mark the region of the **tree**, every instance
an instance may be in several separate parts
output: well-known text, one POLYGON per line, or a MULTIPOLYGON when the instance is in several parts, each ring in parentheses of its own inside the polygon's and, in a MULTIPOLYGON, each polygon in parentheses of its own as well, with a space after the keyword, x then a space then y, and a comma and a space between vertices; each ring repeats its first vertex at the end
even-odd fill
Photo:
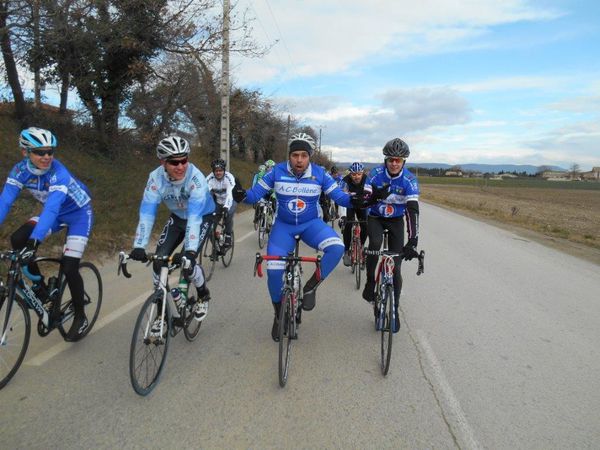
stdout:
POLYGON ((569 171, 570 178, 573 180, 578 180, 580 177, 580 168, 579 164, 575 163, 570 166, 569 171))
POLYGON ((20 26, 20 18, 17 12, 24 6, 22 1, 0 0, 0 49, 2 53, 8 83, 11 89, 15 105, 15 112, 18 119, 23 120, 26 114, 26 105, 24 96, 19 78, 15 56, 13 52, 12 37, 14 28, 20 26))

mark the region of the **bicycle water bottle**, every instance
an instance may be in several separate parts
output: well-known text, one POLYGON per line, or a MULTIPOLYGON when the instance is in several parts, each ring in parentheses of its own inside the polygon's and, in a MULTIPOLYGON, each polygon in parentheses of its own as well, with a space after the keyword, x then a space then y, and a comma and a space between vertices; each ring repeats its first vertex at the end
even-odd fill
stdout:
POLYGON ((179 308, 181 303, 182 297, 181 292, 178 288, 175 288, 171 289, 171 295, 173 300, 178 308, 179 308))
POLYGON ((58 293, 58 278, 53 276, 48 279, 48 284, 47 282, 48 288, 48 293, 49 297, 51 300, 55 298, 58 293))
POLYGON ((186 303, 187 299, 188 287, 188 282, 184 276, 181 276, 179 280, 178 289, 180 291, 182 303, 186 303))

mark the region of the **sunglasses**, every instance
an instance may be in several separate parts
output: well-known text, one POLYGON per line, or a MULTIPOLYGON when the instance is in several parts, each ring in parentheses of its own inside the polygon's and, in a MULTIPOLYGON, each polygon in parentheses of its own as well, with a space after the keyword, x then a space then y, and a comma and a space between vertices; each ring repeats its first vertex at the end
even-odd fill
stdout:
POLYGON ((172 166, 184 165, 188 163, 188 159, 187 157, 182 159, 177 160, 169 159, 166 160, 166 163, 172 166))
POLYGON ((48 155, 49 156, 53 156, 53 155, 55 151, 54 149, 44 149, 46 150, 38 149, 32 149, 29 151, 37 156, 41 156, 40 157, 48 155))
POLYGON ((401 163, 406 160, 404 158, 396 157, 389 157, 391 158, 387 158, 387 162, 388 161, 392 163, 401 163))

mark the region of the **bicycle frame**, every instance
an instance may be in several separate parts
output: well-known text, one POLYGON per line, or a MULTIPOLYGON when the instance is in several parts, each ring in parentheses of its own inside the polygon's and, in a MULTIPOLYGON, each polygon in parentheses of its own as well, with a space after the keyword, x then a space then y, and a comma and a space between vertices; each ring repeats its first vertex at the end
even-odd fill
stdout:
POLYGON ((15 296, 18 292, 25 301, 29 308, 33 310, 40 319, 45 327, 49 327, 49 315, 44 307, 42 302, 33 291, 31 286, 25 280, 27 279, 33 282, 41 280, 41 276, 30 274, 26 266, 22 265, 18 258, 18 254, 14 251, 10 251, 5 253, 0 254, 0 260, 10 260, 10 266, 7 273, 7 283, 8 291, 7 296, 1 301, 7 301, 11 302, 7 306, 7 314, 2 328, 2 332, 0 340, 0 345, 5 343, 7 327, 12 309, 12 305, 15 300, 15 296))

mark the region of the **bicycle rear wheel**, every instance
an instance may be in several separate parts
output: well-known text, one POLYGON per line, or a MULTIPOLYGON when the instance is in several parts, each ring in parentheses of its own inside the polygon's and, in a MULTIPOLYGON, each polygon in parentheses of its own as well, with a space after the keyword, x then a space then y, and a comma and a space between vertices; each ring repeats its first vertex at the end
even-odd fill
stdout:
POLYGON ((129 370, 132 386, 136 393, 143 396, 147 395, 156 387, 165 364, 170 340, 169 330, 171 319, 168 307, 165 312, 165 320, 162 330, 162 334, 156 332, 152 334, 152 329, 156 319, 161 316, 163 303, 162 298, 162 292, 157 291, 146 300, 141 309, 135 324, 130 350, 129 370))
POLYGON ((204 244, 203 249, 200 253, 200 263, 204 269, 206 281, 210 280, 213 274, 217 258, 217 254, 215 242, 214 230, 211 229, 209 235, 206 239, 204 244))
POLYGON ((199 332, 202 322, 195 319, 193 308, 196 302, 194 295, 187 300, 187 305, 182 310, 183 314, 183 318, 184 328, 183 327, 184 335, 187 340, 191 342, 195 340, 199 332))
POLYGON ((383 301, 383 307, 379 312, 384 316, 380 318, 381 322, 381 370, 384 377, 388 373, 390 364, 392 347, 393 334, 392 330, 393 324, 394 295, 393 286, 389 284, 385 286, 383 301))
MULTIPOLYGON (((84 309, 88 322, 88 327, 78 339, 79 340, 86 336, 90 332, 98 317, 102 302, 103 289, 101 276, 97 268, 91 262, 80 262, 79 271, 83 280, 84 292, 84 309)), ((58 326, 59 331, 63 338, 66 338, 67 333, 71 326, 74 316, 72 301, 70 296, 65 300, 65 295, 67 284, 65 277, 63 276, 61 282, 61 309, 62 317, 61 322, 58 326)))
POLYGON ((288 378, 291 353, 291 349, 294 329, 294 324, 292 318, 292 299, 293 293, 289 288, 285 288, 283 293, 279 317, 279 357, 278 361, 279 375, 279 383, 281 387, 285 386, 288 378))
POLYGON ((4 387, 16 373, 22 363, 28 347, 31 331, 31 324, 29 312, 23 300, 15 295, 14 301, 10 301, 6 298, 0 300, 0 390, 4 387))
POLYGON ((228 267, 231 263, 233 257, 235 244, 235 237, 233 229, 231 232, 231 245, 225 252, 221 259, 224 266, 224 267, 228 267))

